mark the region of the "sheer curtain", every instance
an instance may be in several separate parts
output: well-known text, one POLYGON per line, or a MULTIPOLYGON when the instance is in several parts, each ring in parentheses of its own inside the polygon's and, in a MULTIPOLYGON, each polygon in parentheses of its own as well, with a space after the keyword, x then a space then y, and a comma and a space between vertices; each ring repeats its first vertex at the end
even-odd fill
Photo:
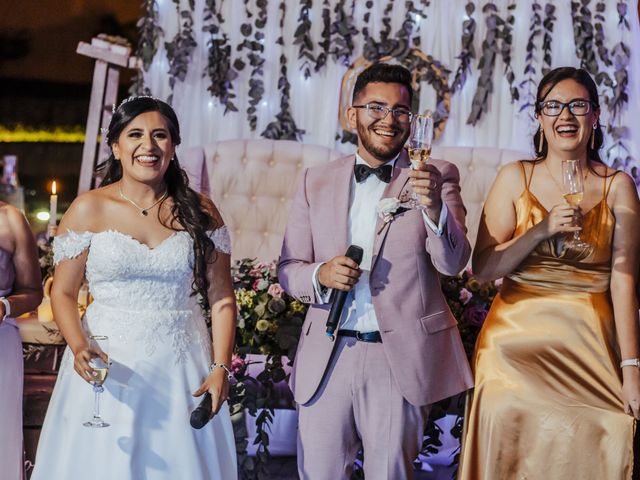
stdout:
MULTIPOLYGON (((341 131, 338 119, 341 82, 348 67, 330 57, 322 70, 304 79, 294 34, 299 24, 301 0, 287 0, 282 34, 284 46, 275 43, 280 34, 280 0, 267 0, 267 20, 264 30, 264 96, 257 108, 257 127, 251 130, 246 118, 251 67, 247 66, 233 83, 237 112, 224 113, 224 106, 207 91, 209 80, 204 73, 207 60, 207 34, 202 32, 204 0, 195 0, 193 14, 196 45, 184 82, 177 81, 173 93, 173 104, 181 121, 184 147, 225 139, 257 138, 280 110, 280 93, 277 88, 280 69, 279 58, 282 52, 287 58, 291 111, 298 128, 304 130, 303 142, 350 151, 354 148, 335 139, 341 131)), ((517 85, 524 80, 526 49, 534 2, 542 7, 540 14, 543 20, 545 4, 556 6, 551 48, 552 67, 568 65, 581 66, 576 50, 570 1, 497 0, 493 1, 433 0, 426 6, 417 1, 412 2, 427 18, 414 14, 415 23, 411 37, 419 38, 421 51, 431 55, 452 72, 449 76, 450 85, 459 63, 463 22, 467 17, 464 6, 473 2, 476 28, 473 44, 476 52, 467 81, 451 98, 450 115, 443 133, 436 143, 449 146, 489 146, 532 151, 531 136, 535 129, 531 108, 521 111, 528 89, 520 87, 520 100, 512 102, 501 56, 497 55, 493 77, 493 90, 486 110, 475 126, 467 123, 479 76, 478 63, 487 29, 483 7, 489 3, 495 4, 499 17, 507 19, 509 4, 514 6, 511 64, 517 85)), ((636 51, 640 44, 638 12, 634 3, 592 0, 587 6, 595 16, 598 2, 606 4, 604 15, 604 45, 610 50, 621 41, 630 49, 628 101, 615 125, 630 127, 630 133, 622 140, 636 162, 640 159, 640 142, 630 123, 640 117, 640 57, 636 51), (618 2, 628 6, 626 16, 630 29, 619 25, 618 2)), ((316 55, 321 41, 323 4, 330 5, 332 22, 336 4, 343 3, 348 14, 353 11, 353 24, 359 33, 354 38, 354 49, 350 63, 361 57, 365 39, 361 32, 366 25, 372 38, 379 39, 385 10, 390 4, 391 35, 400 30, 409 2, 374 0, 366 23, 367 1, 314 0, 310 9, 311 35, 316 55)), ((174 0, 157 0, 158 22, 164 33, 160 37, 159 48, 144 80, 152 94, 167 99, 171 93, 168 81, 168 64, 164 42, 173 39, 180 21, 174 0)), ((252 12, 257 12, 255 1, 218 0, 224 20, 220 28, 229 36, 233 58, 247 59, 245 52, 238 52, 235 47, 244 40, 240 27, 247 21, 245 6, 252 12)), ((435 91, 426 83, 421 90, 420 109, 434 108, 435 91)), ((533 63, 537 73, 534 78, 536 84, 542 76, 542 41, 539 35, 533 63)), ((602 109, 601 124, 607 125, 610 114, 603 101, 604 95, 611 95, 611 89, 602 85, 600 89, 602 109)), ((613 77, 613 67, 605 67, 600 60, 598 65, 613 77)), ((604 153, 612 143, 611 136, 606 135, 604 153)), ((188 0, 181 0, 180 9, 188 9, 188 0)))

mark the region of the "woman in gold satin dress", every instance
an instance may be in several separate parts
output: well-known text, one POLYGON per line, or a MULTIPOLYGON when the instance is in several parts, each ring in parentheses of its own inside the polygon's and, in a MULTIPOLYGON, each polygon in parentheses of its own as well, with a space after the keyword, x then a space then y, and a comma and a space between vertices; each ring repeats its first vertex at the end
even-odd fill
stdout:
POLYGON ((632 478, 635 419, 640 418, 640 337, 635 289, 639 262, 640 210, 635 184, 628 175, 605 166, 597 153, 603 140, 596 86, 586 71, 565 66, 547 73, 537 89, 536 116, 541 128, 534 137, 537 159, 509 164, 500 171, 486 201, 473 258, 474 273, 483 280, 505 277, 500 293, 495 299, 478 339, 473 363, 476 385, 472 401, 468 402, 459 480, 539 480, 573 479, 615 480, 632 478), (580 160, 584 177, 584 197, 579 207, 572 207, 563 199, 562 159, 580 160), (587 248, 572 247, 568 241, 579 228, 581 240, 591 245, 587 248))

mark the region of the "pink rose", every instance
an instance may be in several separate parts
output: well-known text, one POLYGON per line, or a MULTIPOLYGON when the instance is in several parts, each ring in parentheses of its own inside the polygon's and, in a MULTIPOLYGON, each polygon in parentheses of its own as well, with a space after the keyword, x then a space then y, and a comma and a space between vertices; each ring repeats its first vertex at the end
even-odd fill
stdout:
POLYGON ((274 297, 281 298, 284 292, 284 291, 280 284, 278 283, 274 283, 269 286, 268 290, 268 294, 274 297))
POLYGON ((466 305, 472 297, 473 295, 470 291, 465 288, 461 288, 459 295, 459 298, 462 303, 466 305))
POLYGON ((246 363, 244 359, 241 357, 235 354, 232 355, 231 366, 231 371, 235 374, 239 373, 244 367, 246 363))

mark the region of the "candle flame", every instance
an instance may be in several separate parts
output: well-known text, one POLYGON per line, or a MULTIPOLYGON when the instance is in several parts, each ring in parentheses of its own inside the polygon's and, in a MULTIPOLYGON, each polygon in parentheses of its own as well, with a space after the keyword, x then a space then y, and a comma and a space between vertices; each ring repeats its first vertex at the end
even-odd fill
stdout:
POLYGON ((52 193, 53 195, 57 194, 57 188, 56 181, 53 181, 52 184, 52 193))

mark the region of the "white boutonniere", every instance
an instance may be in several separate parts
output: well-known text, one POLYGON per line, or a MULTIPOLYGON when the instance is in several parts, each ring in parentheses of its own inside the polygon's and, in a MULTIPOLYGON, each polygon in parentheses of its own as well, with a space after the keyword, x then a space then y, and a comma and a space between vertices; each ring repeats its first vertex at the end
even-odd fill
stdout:
POLYGON ((378 234, 382 231, 382 228, 392 221, 394 220, 395 216, 408 210, 404 204, 405 203, 402 199, 395 197, 389 197, 385 198, 382 198, 378 203, 376 208, 378 215, 383 221, 384 223, 378 234))

